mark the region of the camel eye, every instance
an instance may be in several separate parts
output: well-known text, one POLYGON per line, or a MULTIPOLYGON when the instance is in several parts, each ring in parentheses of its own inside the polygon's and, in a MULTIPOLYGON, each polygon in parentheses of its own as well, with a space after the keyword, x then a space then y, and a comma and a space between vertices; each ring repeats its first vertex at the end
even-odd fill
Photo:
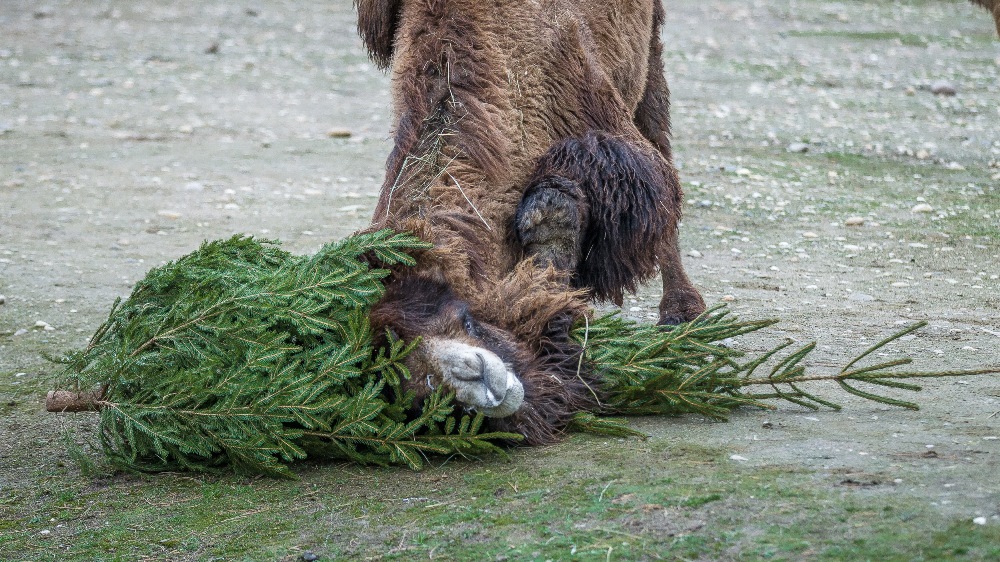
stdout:
POLYGON ((478 333, 479 331, 477 323, 468 310, 464 310, 461 316, 463 324, 464 329, 467 334, 474 337, 478 337, 478 333))

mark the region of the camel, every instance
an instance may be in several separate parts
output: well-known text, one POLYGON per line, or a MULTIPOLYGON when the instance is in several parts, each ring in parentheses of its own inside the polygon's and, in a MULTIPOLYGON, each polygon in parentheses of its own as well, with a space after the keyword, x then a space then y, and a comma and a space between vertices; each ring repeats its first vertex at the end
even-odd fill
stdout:
MULTIPOLYGON (((376 337, 421 341, 407 362, 411 373, 407 388, 421 398, 444 385, 461 407, 487 415, 492 430, 520 432, 528 445, 556 442, 576 411, 594 411, 601 399, 599 382, 581 359, 582 348, 569 337, 569 329, 588 315, 590 301, 609 300, 617 303, 659 271, 663 288, 658 323, 668 325, 692 320, 705 310, 704 302, 683 271, 677 241, 682 195, 671 152, 668 87, 664 75, 659 31, 665 16, 660 0, 355 0, 360 35, 374 63, 391 74, 394 115, 394 146, 370 229, 391 228, 413 232, 435 247, 418 255, 416 267, 393 269, 384 298, 371 314, 376 337)), ((972 0, 991 10, 1000 22, 997 0, 972 0)))

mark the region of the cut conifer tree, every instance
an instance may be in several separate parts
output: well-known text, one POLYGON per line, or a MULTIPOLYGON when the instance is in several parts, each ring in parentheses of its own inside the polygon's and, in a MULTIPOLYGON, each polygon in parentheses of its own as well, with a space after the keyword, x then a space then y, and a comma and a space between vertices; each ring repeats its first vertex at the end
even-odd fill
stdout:
MULTIPOLYGON (((417 408, 402 382, 410 376, 402 360, 420 342, 391 340, 386 348, 375 350, 367 313, 383 294, 386 269, 372 268, 362 256, 371 255, 386 266, 413 265, 412 251, 429 246, 413 236, 385 230, 350 237, 309 256, 295 256, 272 243, 242 236, 206 243, 193 253, 150 271, 125 301, 118 300, 86 349, 69 357, 57 391, 49 392, 49 411, 98 410, 100 448, 115 467, 138 471, 216 471, 293 476, 288 465, 305 457, 421 467, 429 454, 479 455, 500 452, 521 435, 484 431, 484 417, 466 414, 441 387, 417 408)), ((857 368, 862 359, 921 326, 917 324, 874 345, 837 374, 809 375, 802 364, 814 344, 784 354, 790 341, 750 358, 722 343, 772 325, 774 321, 740 321, 724 310, 714 308, 693 322, 669 329, 638 324, 613 315, 587 319, 571 333, 584 349, 580 362, 600 374, 606 399, 596 411, 576 413, 574 429, 617 435, 636 434, 622 421, 605 416, 700 414, 720 420, 738 406, 772 408, 769 399, 780 399, 811 408, 839 406, 802 389, 802 382, 832 380, 848 393, 895 406, 917 408, 912 404, 858 387, 858 383, 908 390, 920 389, 903 379, 984 374, 998 369, 920 373, 892 370, 910 362, 907 358, 857 368), (771 364, 768 375, 756 374, 771 364)))

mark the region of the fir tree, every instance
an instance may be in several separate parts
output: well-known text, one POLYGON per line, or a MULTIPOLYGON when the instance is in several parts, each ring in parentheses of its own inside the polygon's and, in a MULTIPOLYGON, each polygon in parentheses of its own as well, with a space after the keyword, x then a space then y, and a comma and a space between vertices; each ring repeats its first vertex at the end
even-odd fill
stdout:
MULTIPOLYGON (((275 243, 240 236, 204 244, 196 252, 149 272, 125 302, 119 300, 86 349, 70 358, 62 385, 96 397, 101 446, 113 465, 132 471, 233 471, 292 476, 288 464, 304 458, 343 459, 372 464, 400 464, 418 469, 429 454, 478 455, 502 451, 502 445, 521 438, 517 434, 483 432, 483 417, 458 414, 452 396, 439 389, 415 411, 413 394, 402 389, 409 375, 403 360, 419 342, 391 340, 387 348, 375 350, 367 313, 381 297, 387 270, 371 268, 362 256, 371 255, 387 266, 415 263, 408 252, 428 246, 415 237, 386 231, 354 236, 326 246, 313 256, 295 256, 279 249, 275 243)), ((859 388, 858 383, 909 390, 920 389, 899 379, 981 374, 996 370, 927 373, 895 372, 908 358, 858 368, 859 361, 917 328, 918 324, 881 341, 834 375, 808 375, 801 364, 815 343, 781 356, 791 341, 751 359, 721 343, 770 326, 774 321, 741 321, 716 308, 689 324, 667 328, 637 324, 614 315, 586 320, 571 333, 584 349, 579 366, 599 372, 607 399, 596 412, 578 412, 573 425, 578 430, 621 435, 636 433, 607 415, 677 415, 691 412, 722 420, 735 407, 773 408, 766 400, 780 399, 811 408, 840 406, 802 390, 801 382, 832 379, 849 393, 883 403, 916 409, 916 405, 859 388), (768 392, 752 392, 758 386, 770 387, 768 392), (769 365, 769 375, 755 374, 769 365)))

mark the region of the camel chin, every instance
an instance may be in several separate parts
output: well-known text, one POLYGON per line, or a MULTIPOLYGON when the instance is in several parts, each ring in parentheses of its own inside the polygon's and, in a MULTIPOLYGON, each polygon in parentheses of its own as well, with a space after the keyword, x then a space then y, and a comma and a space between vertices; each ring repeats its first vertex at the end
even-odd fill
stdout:
POLYGON ((521 382, 510 366, 494 353, 486 349, 450 339, 435 339, 425 342, 428 359, 439 369, 440 383, 454 390, 456 401, 489 417, 502 418, 514 414, 521 406, 524 400, 524 389, 521 382))

